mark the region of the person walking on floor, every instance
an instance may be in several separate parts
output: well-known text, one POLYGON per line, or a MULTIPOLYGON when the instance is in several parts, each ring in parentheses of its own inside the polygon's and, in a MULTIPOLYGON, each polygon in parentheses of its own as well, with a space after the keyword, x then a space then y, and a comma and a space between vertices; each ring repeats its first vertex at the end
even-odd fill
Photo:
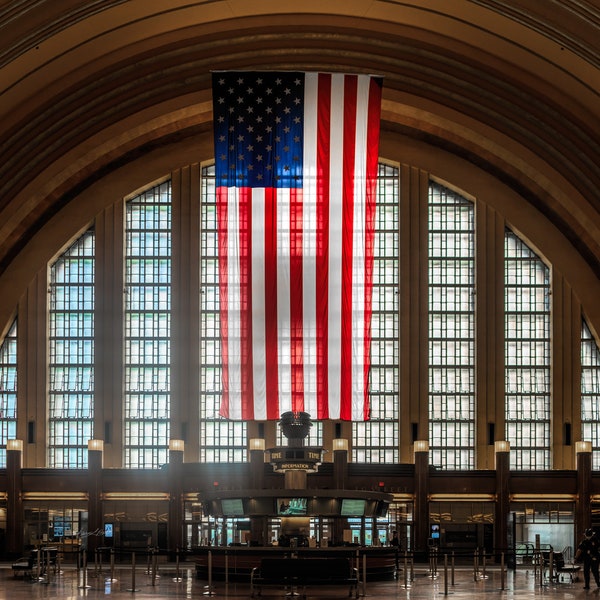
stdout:
POLYGON ((590 589, 590 574, 593 574, 597 586, 600 588, 600 577, 599 573, 600 561, 600 539, 596 535, 593 529, 587 529, 583 539, 578 546, 575 556, 575 560, 579 562, 583 562, 584 580, 585 584, 584 589, 590 589))

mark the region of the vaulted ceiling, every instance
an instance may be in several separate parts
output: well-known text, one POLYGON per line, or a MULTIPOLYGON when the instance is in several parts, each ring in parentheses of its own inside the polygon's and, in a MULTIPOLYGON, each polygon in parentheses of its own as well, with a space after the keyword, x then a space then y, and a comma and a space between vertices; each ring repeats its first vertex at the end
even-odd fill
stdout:
POLYGON ((451 152, 493 175, 552 220, 576 248, 597 278, 600 274, 600 4, 593 0, 280 0, 6 0, 0 3, 0 285, 47 221, 97 180, 145 154, 183 139, 209 139, 212 125, 210 71, 222 69, 267 69, 338 70, 375 73, 385 76, 381 136, 402 135, 451 152))

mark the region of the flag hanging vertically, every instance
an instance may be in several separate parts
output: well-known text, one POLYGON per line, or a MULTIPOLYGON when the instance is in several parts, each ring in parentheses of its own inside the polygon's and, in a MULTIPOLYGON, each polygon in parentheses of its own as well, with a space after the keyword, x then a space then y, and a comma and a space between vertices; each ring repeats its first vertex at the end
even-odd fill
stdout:
POLYGON ((213 73, 221 349, 223 365, 221 415, 233 419, 279 419, 283 411, 306 412, 316 419, 368 420, 368 383, 370 356, 375 203, 381 102, 381 79, 365 75, 289 72, 224 72, 213 73))

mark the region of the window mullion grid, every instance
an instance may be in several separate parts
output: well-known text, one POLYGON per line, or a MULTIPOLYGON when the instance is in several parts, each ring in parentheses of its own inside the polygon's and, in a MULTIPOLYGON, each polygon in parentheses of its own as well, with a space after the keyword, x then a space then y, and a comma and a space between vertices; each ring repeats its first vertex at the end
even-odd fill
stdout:
POLYGON ((550 372, 551 358, 550 331, 549 270, 537 256, 513 233, 507 230, 505 238, 505 360, 506 436, 511 445, 511 469, 538 470, 551 468, 550 443, 550 372))
POLYGON ((171 387, 170 383, 171 299, 171 182, 165 182, 129 201, 126 206, 125 321, 125 388, 124 411, 124 465, 131 468, 157 468, 168 461, 168 448, 171 387))
POLYGON ((475 345, 474 330, 474 207, 471 202, 433 181, 430 185, 429 206, 429 425, 430 459, 433 464, 444 468, 461 469, 475 468, 475 397, 474 360, 475 345))
POLYGON ((592 443, 592 470, 600 470, 600 349, 586 322, 582 319, 581 346, 581 405, 582 439, 592 443))
POLYGON ((370 419, 366 422, 352 422, 352 462, 397 463, 399 459, 399 425, 398 404, 399 376, 398 361, 399 349, 398 345, 399 329, 398 313, 399 243, 399 169, 390 165, 380 164, 377 193, 377 209, 375 229, 375 242, 372 317, 371 363, 369 385, 370 419))
POLYGON ((201 326, 200 341, 200 458, 201 462, 247 462, 247 423, 243 421, 227 421, 221 418, 219 414, 221 399, 221 370, 222 366, 220 336, 218 252, 215 179, 215 169, 212 165, 202 168, 201 191, 201 248, 200 268, 201 272, 200 293, 200 322, 201 326))

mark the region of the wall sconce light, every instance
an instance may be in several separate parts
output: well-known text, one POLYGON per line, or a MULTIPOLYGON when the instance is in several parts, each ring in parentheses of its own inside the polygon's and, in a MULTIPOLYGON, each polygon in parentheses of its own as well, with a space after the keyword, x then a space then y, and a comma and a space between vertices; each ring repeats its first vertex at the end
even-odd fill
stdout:
POLYGON ((416 440, 414 443, 414 451, 415 453, 420 452, 429 452, 429 444, 427 440, 416 440))
POLYGON ((104 444, 104 440, 98 439, 92 439, 88 440, 88 451, 96 451, 103 452, 104 444))
POLYGON ((348 440, 345 438, 334 438, 332 446, 334 451, 341 450, 348 451, 349 447, 348 440))
POLYGON ((12 451, 23 451, 23 440, 19 439, 9 439, 6 443, 6 449, 12 451))
POLYGON ((170 439, 169 442, 169 450, 172 451, 176 451, 183 452, 184 450, 185 444, 184 440, 176 439, 170 439))
POLYGON ((265 440, 262 438, 250 438, 249 441, 249 449, 252 451, 265 451, 265 440))
POLYGON ((510 442, 509 442, 505 440, 499 440, 494 443, 495 448, 495 452, 498 453, 504 452, 505 453, 510 452, 510 442))
POLYGON ((589 441, 577 441, 575 444, 575 450, 576 454, 581 453, 591 453, 592 451, 592 443, 589 441))

